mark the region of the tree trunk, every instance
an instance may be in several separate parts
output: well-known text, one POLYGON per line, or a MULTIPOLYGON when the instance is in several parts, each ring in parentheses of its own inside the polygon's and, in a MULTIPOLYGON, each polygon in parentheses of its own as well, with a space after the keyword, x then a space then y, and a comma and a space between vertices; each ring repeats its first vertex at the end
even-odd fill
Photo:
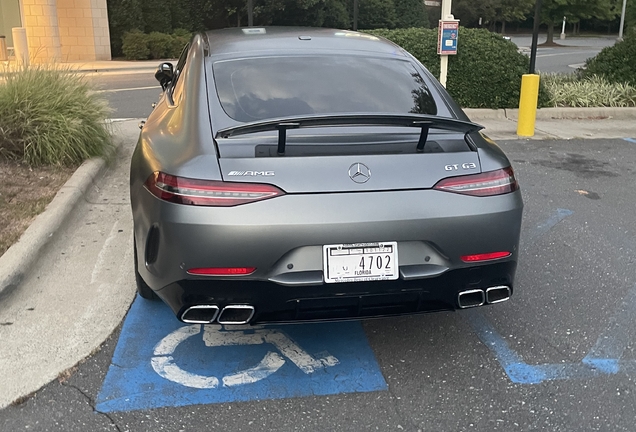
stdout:
POLYGON ((554 43, 554 23, 552 22, 548 22, 547 25, 547 36, 546 45, 550 45, 554 43))
POLYGON ((504 35, 505 35, 506 22, 504 19, 502 22, 501 30, 501 34, 504 35))

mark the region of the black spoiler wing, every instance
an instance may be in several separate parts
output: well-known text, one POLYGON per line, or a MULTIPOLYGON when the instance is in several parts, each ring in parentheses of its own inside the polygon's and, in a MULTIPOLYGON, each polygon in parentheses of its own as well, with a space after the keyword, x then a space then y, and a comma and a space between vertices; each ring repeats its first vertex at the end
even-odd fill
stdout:
POLYGON ((334 126, 399 126, 420 128, 421 132, 416 151, 423 152, 427 140, 429 129, 433 128, 459 132, 466 134, 480 130, 484 127, 475 123, 456 119, 422 114, 392 114, 358 113, 356 114, 337 114, 323 115, 291 116, 246 123, 222 129, 217 132, 216 138, 228 138, 235 136, 274 130, 279 130, 278 145, 278 155, 284 155, 285 151, 287 129, 334 126))

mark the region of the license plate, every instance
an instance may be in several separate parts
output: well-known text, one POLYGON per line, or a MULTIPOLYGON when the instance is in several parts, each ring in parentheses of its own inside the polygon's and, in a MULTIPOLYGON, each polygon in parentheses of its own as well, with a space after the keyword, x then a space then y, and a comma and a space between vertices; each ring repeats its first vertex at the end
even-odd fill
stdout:
POLYGON ((323 245, 323 267, 325 283, 333 283, 366 281, 385 280, 393 280, 398 279, 398 263, 397 242, 380 242, 376 243, 368 243, 323 245))

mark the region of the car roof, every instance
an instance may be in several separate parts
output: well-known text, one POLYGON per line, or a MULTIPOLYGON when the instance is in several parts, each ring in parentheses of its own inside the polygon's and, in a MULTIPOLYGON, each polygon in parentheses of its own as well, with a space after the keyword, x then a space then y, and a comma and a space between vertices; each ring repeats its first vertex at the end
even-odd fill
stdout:
POLYGON ((268 54, 277 53, 283 54, 297 52, 307 53, 325 51, 364 52, 405 57, 403 49, 389 41, 372 35, 353 31, 321 28, 297 27, 249 27, 245 28, 232 28, 207 31, 206 34, 208 42, 210 56, 233 54, 248 55, 256 55, 267 52, 268 54))

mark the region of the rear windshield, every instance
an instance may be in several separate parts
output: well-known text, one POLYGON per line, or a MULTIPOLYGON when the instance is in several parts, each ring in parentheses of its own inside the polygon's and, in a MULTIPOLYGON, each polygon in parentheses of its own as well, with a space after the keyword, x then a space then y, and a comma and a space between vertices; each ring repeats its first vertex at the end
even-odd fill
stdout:
POLYGON ((434 100, 422 77, 410 63, 402 60, 336 56, 324 57, 278 57, 256 58, 216 62, 213 66, 216 89, 223 108, 232 119, 243 122, 249 122, 285 116, 340 113, 414 113, 435 115, 438 111, 434 100))

